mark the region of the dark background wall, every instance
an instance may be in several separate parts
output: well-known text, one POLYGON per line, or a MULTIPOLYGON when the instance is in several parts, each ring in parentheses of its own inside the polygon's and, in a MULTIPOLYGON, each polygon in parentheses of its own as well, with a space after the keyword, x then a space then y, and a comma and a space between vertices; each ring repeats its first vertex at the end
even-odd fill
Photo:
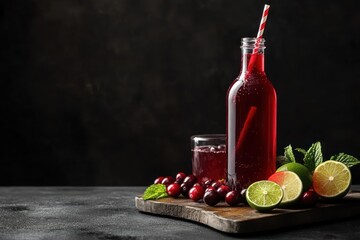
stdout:
MULTIPOLYGON (((0 128, 1 146, 0 185, 149 185, 157 175, 170 175, 180 171, 191 172, 189 139, 192 134, 225 132, 225 99, 227 88, 239 72, 241 37, 256 35, 264 2, 249 0, 216 1, 212 0, 57 0, 7 0, 1 2, 1 107, 0 128)), ((271 8, 265 35, 267 41, 266 70, 278 93, 278 154, 289 142, 295 147, 308 148, 314 141, 321 141, 325 157, 342 151, 360 157, 359 71, 360 63, 360 17, 354 1, 279 1, 269 1, 271 8)), ((359 167, 353 169, 355 183, 359 183, 359 167)))

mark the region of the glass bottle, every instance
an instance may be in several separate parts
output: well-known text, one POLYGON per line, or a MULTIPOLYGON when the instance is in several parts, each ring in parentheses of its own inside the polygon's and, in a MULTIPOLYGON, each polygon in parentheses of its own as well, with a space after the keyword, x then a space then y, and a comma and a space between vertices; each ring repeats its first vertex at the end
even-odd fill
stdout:
POLYGON ((248 187, 253 182, 266 179, 275 172, 276 166, 276 124, 277 104, 276 91, 266 76, 264 68, 264 61, 265 39, 243 38, 241 46, 241 70, 239 75, 230 86, 227 95, 227 149, 228 171, 228 182, 235 188, 239 189, 248 187))

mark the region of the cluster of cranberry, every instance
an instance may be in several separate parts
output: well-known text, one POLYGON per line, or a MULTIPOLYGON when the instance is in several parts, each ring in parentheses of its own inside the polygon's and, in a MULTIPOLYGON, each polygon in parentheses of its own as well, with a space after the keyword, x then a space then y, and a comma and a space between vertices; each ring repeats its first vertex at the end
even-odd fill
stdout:
POLYGON ((232 190, 229 185, 226 184, 225 180, 220 180, 204 179, 200 181, 193 175, 187 175, 183 172, 179 172, 176 176, 175 179, 171 176, 163 177, 159 177, 155 179, 154 184, 164 184, 166 187, 167 194, 172 197, 179 197, 180 194, 187 198, 189 198, 196 202, 204 201, 208 206, 214 206, 218 203, 223 200, 230 206, 236 206, 241 203, 245 203, 246 201, 245 196, 246 188, 241 191, 232 190))

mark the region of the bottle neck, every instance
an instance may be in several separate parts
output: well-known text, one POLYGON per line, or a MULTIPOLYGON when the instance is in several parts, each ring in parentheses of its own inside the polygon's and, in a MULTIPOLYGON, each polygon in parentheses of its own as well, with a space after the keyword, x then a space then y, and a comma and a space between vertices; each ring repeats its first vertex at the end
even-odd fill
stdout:
POLYGON ((265 52, 264 54, 265 46, 265 39, 261 38, 242 38, 241 49, 241 53, 242 55, 241 60, 242 64, 241 69, 241 74, 256 73, 264 73, 264 58, 265 52))
POLYGON ((265 58, 264 49, 260 50, 256 53, 253 53, 253 49, 242 49, 241 58, 241 72, 242 74, 249 73, 260 73, 265 72, 265 68, 264 64, 265 62, 265 58))

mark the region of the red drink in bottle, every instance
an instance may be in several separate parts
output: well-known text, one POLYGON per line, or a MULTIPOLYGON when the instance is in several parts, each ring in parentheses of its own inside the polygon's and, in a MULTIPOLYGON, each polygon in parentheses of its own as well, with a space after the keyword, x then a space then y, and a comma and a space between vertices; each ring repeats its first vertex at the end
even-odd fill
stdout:
POLYGON ((276 121, 277 103, 275 90, 265 74, 264 67, 264 39, 259 39, 259 43, 255 46, 256 42, 256 38, 243 38, 241 47, 242 53, 242 65, 240 74, 231 85, 228 91, 227 98, 227 149, 228 171, 228 181, 234 186, 238 188, 248 187, 253 182, 266 179, 275 172, 276 164, 276 121), (254 52, 254 47, 258 47, 258 51, 254 52))

